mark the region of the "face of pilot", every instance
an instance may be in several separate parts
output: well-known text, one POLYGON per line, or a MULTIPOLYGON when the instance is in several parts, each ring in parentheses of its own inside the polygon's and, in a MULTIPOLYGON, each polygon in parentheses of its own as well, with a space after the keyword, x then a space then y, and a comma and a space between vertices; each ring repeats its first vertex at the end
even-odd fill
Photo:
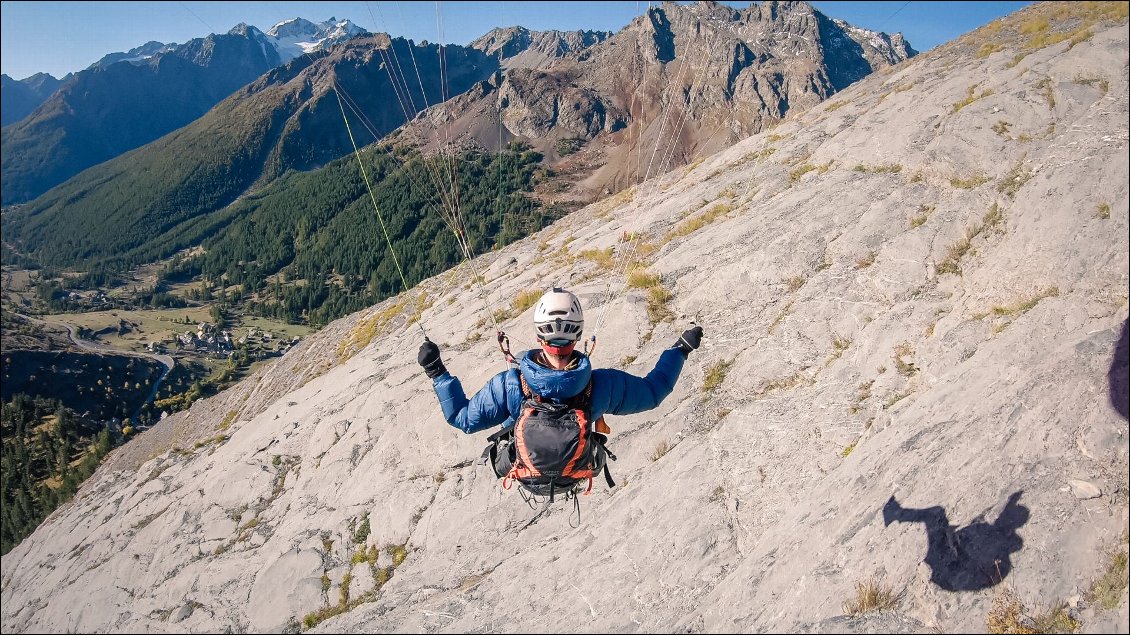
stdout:
POLYGON ((539 340, 545 354, 545 358, 551 367, 557 370, 563 369, 567 366, 576 345, 576 341, 552 340, 539 340))

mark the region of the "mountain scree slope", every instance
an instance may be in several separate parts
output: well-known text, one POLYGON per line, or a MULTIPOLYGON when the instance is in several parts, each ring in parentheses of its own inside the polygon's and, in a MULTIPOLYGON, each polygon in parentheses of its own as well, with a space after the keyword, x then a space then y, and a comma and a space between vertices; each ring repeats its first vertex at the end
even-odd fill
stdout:
POLYGON ((1036 617, 1054 608, 1092 633, 1127 629, 1125 567, 1127 514, 1128 40, 1125 6, 1042 3, 885 71, 729 149, 590 205, 532 236, 371 308, 337 321, 243 383, 166 420, 117 451, 82 490, 1 561, 3 631, 501 631, 516 632, 790 631, 855 632, 983 631, 1006 615, 1036 617), (563 503, 525 527, 535 512, 474 461, 486 440, 448 427, 415 358, 422 326, 470 391, 504 367, 484 313, 498 310, 515 350, 533 344, 530 311, 511 299, 560 284, 580 294, 597 344, 593 363, 643 374, 692 319, 705 328, 704 346, 691 355, 673 394, 654 411, 611 419, 616 489, 599 483, 580 501, 580 524, 563 503), (867 584, 890 593, 885 611, 859 613, 867 584), (625 291, 615 265, 627 259, 644 268, 625 291), (1121 582, 1104 598, 1095 582, 1111 571, 1121 582), (486 279, 485 294, 467 284, 477 271, 486 279))

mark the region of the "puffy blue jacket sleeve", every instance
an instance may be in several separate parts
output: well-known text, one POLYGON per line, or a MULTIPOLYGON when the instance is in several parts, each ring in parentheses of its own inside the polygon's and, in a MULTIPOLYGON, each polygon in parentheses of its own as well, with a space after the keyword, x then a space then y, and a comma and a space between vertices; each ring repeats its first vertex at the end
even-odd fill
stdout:
POLYGON ((626 415, 641 412, 655 408, 671 393, 678 378, 686 358, 682 352, 675 348, 670 348, 663 352, 652 371, 642 378, 617 369, 601 369, 593 372, 603 375, 602 383, 607 382, 609 389, 609 396, 607 414, 626 415))
POLYGON ((487 384, 468 400, 459 380, 446 372, 433 380, 433 384, 445 418, 449 424, 468 434, 489 428, 499 424, 511 417, 508 399, 508 376, 517 371, 508 370, 499 373, 490 379, 487 384))

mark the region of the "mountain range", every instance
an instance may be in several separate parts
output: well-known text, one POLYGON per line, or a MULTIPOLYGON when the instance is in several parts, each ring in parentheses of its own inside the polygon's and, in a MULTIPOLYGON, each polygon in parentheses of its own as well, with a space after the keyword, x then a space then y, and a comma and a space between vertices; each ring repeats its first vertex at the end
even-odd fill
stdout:
MULTIPOLYGON (((1130 249, 1130 97, 1126 67, 1129 29, 1126 3, 1039 2, 928 52, 885 68, 729 147, 588 204, 547 228, 328 325, 238 384, 167 418, 115 451, 78 493, 0 561, 0 619, 4 632, 850 632, 1126 632, 1130 623, 1126 557, 1130 549, 1130 459, 1127 394, 1130 249), (536 345, 528 299, 558 285, 577 293, 584 306, 594 365, 644 376, 693 320, 706 331, 701 348, 689 354, 673 392, 655 410, 608 418, 615 488, 599 481, 576 504, 559 500, 540 513, 476 462, 487 439, 449 427, 415 353, 426 336, 440 347, 447 368, 470 393, 506 367, 491 319, 517 350, 536 345)), ((316 71, 292 64, 292 77, 316 71)))
MULTIPOLYGON (((200 222, 239 198, 255 192, 289 170, 313 170, 351 151, 337 95, 364 120, 354 124, 360 146, 388 137, 388 144, 436 152, 470 148, 494 151, 516 141, 536 149, 559 176, 559 190, 543 199, 571 210, 601 192, 621 189, 645 176, 691 160, 782 119, 791 111, 812 106, 869 73, 913 56, 914 50, 901 38, 855 29, 826 17, 802 2, 769 2, 740 12, 711 2, 687 6, 668 2, 647 12, 616 34, 592 32, 533 32, 518 28, 494 30, 467 47, 418 44, 382 35, 354 38, 317 57, 303 57, 267 72, 219 103, 199 119, 149 144, 83 172, 5 217, 7 239, 44 263, 63 266, 109 262, 121 268, 158 260, 197 243, 220 226, 200 222), (132 228, 127 232, 99 232, 97 225, 132 228), (660 138, 675 140, 657 153, 660 138)), ((28 153, 5 137, 5 156, 28 153)))
MULTIPOLYGON (((333 19, 317 24, 299 18, 283 22, 266 32, 241 23, 224 35, 211 35, 179 45, 150 42, 127 52, 107 55, 87 69, 69 76, 51 90, 40 90, 41 101, 32 112, 3 125, 2 196, 4 205, 28 201, 85 169, 150 142, 197 119, 224 98, 267 71, 308 52, 316 52, 366 32, 349 21, 333 19)), ((6 81, 3 94, 10 92, 6 81)))
POLYGON ((24 118, 53 94, 64 80, 60 80, 47 73, 37 73, 29 77, 21 80, 16 80, 5 74, 0 76, 2 83, 0 87, 0 125, 5 126, 24 118))
POLYGON ((549 166, 568 171, 578 200, 620 190, 632 183, 719 150, 786 117, 788 112, 813 106, 870 73, 913 57, 917 52, 902 38, 857 28, 827 17, 804 2, 765 2, 740 10, 709 1, 686 5, 667 3, 633 21, 617 34, 591 34, 568 43, 540 42, 523 29, 497 29, 472 42, 470 46, 501 57, 504 72, 500 84, 455 97, 450 105, 397 131, 397 139, 435 148, 440 140, 490 149, 498 147, 498 112, 501 116, 503 143, 522 138, 547 156, 549 166))

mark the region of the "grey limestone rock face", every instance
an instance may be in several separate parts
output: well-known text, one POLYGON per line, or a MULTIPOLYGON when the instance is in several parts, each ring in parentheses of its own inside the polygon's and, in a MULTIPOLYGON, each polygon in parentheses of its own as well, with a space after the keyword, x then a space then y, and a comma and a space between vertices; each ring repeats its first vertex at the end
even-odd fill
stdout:
MULTIPOLYGON (((1034 615, 1065 599, 1087 632, 1126 631, 1127 592, 1107 611, 1086 598, 1124 541, 1128 518, 1126 395, 1115 387, 1125 374, 1128 307, 1128 27, 1124 20, 1094 25, 1090 38, 1029 50, 1010 44, 982 56, 978 33, 859 81, 837 97, 722 151, 576 212, 528 239, 483 256, 410 292, 333 323, 239 385, 168 418, 116 452, 89 483, 1 561, 0 612, 4 632, 290 632, 309 627, 321 632, 979 632, 1006 588, 1034 615), (599 482, 581 501, 578 527, 570 504, 555 504, 541 517, 476 463, 486 435, 465 436, 444 423, 430 383, 415 362, 422 329, 440 346, 448 369, 472 392, 505 367, 488 327, 473 326, 526 290, 542 290, 562 284, 582 297, 596 365, 644 375, 692 320, 706 329, 702 347, 690 355, 675 390, 656 410, 610 419, 616 489, 599 482), (624 274, 580 253, 611 248, 615 259, 641 259, 670 297, 658 307, 647 286, 626 288, 624 274), (848 617, 860 583, 870 579, 896 598, 886 611, 848 617), (485 299, 468 281, 476 274, 489 280, 485 299)), ((515 352, 534 345, 529 308, 502 321, 515 352)), ((1062 5, 1040 4, 1023 11, 1018 21, 1062 5)))

